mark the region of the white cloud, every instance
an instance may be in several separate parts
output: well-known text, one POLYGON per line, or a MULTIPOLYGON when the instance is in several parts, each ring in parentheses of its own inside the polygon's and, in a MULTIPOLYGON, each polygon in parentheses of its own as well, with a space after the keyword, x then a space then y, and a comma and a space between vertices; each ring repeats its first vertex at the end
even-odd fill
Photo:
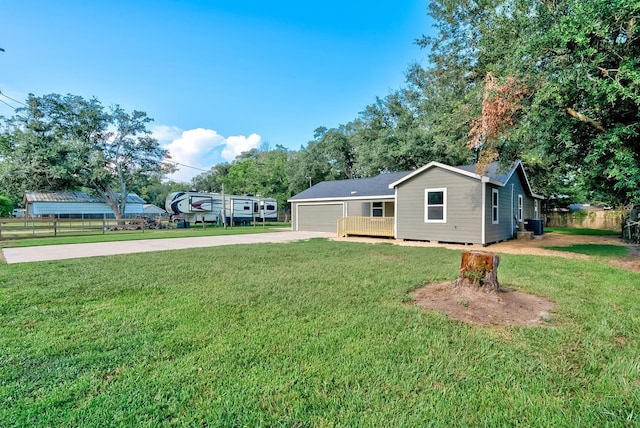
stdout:
POLYGON ((262 141, 260 135, 253 133, 249 137, 241 136, 235 136, 225 137, 210 129, 199 128, 183 131, 176 127, 166 126, 158 126, 153 129, 153 134, 170 153, 172 161, 177 163, 178 171, 168 177, 174 181, 190 182, 193 177, 209 169, 218 162, 231 161, 242 152, 259 147, 262 141))
POLYGON ((177 138, 181 135, 182 131, 180 128, 173 126, 160 125, 158 126, 154 126, 152 130, 152 137, 160 141, 168 141, 173 140, 177 138))
POLYGON ((224 159, 230 162, 243 152, 260 147, 261 143, 261 138, 258 134, 254 133, 248 137, 242 136, 231 136, 226 139, 226 145, 221 154, 224 159))

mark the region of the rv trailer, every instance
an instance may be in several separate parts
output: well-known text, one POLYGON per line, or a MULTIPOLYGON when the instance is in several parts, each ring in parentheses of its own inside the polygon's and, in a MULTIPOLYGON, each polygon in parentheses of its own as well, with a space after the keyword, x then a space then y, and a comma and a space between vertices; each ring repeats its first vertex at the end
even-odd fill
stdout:
POLYGON ((227 224, 249 224, 252 220, 277 221, 277 201, 273 199, 264 199, 248 196, 225 195, 223 204, 223 196, 217 193, 195 192, 175 192, 168 195, 165 204, 165 208, 171 215, 182 215, 187 223, 217 223, 222 224, 225 220, 227 224))

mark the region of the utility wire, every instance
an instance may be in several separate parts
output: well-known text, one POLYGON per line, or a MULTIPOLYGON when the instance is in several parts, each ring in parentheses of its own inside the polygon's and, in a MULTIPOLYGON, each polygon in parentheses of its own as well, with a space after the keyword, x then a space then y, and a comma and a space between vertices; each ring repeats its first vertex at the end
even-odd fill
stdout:
POLYGON ((209 170, 206 170, 201 168, 195 167, 180 163, 175 161, 168 160, 165 162, 171 163, 189 168, 190 168, 205 172, 209 172, 209 170))
POLYGON ((15 111, 16 109, 16 107, 14 107, 8 103, 1 99, 0 98, 0 103, 2 103, 6 105, 11 108, 11 109, 15 111))
POLYGON ((4 97, 21 105, 26 107, 26 104, 9 96, 5 94, 0 90, 0 95, 4 97))

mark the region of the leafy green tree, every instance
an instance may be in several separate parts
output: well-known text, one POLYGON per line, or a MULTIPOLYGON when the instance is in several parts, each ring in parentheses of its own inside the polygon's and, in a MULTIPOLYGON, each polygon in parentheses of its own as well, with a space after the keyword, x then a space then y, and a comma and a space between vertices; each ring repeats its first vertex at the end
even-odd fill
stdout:
POLYGON ((209 171, 198 175, 192 179, 192 188, 199 191, 220 193, 222 190, 222 185, 225 181, 231 167, 231 164, 225 162, 212 166, 209 171))
POLYGON ((0 217, 9 217, 12 215, 13 209, 13 204, 9 198, 5 196, 1 195, 0 196, 0 217))
POLYGON ((41 97, 29 96, 25 107, 18 110, 16 115, 4 123, 1 149, 0 184, 14 195, 29 190, 59 190, 88 189, 102 198, 112 209, 116 218, 122 218, 126 204, 126 197, 130 190, 152 178, 173 171, 172 165, 163 162, 169 155, 150 134, 147 125, 151 120, 144 112, 136 111, 128 113, 117 105, 107 110, 95 99, 86 100, 80 96, 51 94, 41 97))
POLYGON ((424 93, 418 88, 410 84, 405 88, 394 92, 383 99, 378 99, 376 103, 367 107, 362 114, 353 138, 357 153, 356 168, 360 176, 370 176, 389 171, 404 171, 413 170, 431 161, 437 161, 454 164, 463 163, 465 153, 459 148, 463 145, 448 138, 437 140, 431 126, 429 112, 426 107, 430 104, 424 93))
POLYGON ((236 194, 251 194, 257 196, 276 198, 281 208, 286 207, 286 201, 290 195, 288 191, 288 181, 285 173, 288 156, 288 150, 282 146, 276 146, 275 150, 254 149, 243 153, 230 165, 227 176, 221 180, 225 185, 225 192, 236 194))
POLYGON ((134 191, 141 196, 144 200, 161 208, 165 209, 166 198, 171 192, 184 191, 184 184, 171 181, 165 182, 158 180, 154 182, 149 182, 145 185, 134 191))
POLYGON ((538 6, 539 22, 544 25, 527 46, 527 51, 539 59, 540 63, 534 71, 544 79, 535 95, 532 119, 538 122, 543 115, 552 114, 557 120, 549 124, 555 138, 539 141, 548 152, 559 152, 559 161, 571 168, 590 191, 593 198, 620 204, 640 202, 640 147, 638 143, 640 128, 640 33, 636 22, 640 13, 640 3, 631 1, 611 1, 595 0, 587 2, 568 0, 556 4, 548 2, 542 7, 538 6))
MULTIPOLYGON (((479 107, 483 105, 483 80, 489 73, 502 83, 514 78, 526 88, 528 95, 521 100, 521 107, 501 137, 494 142, 502 162, 508 163, 519 157, 534 167, 532 181, 550 193, 558 193, 568 188, 574 196, 587 194, 610 203, 626 203, 640 199, 640 177, 638 137, 640 94, 640 36, 636 21, 640 11, 640 3, 626 0, 595 0, 587 2, 579 0, 517 0, 510 2, 487 0, 432 0, 429 5, 429 13, 435 19, 438 32, 434 38, 423 37, 418 43, 430 47, 430 68, 414 73, 417 85, 432 93, 425 98, 432 99, 434 91, 448 92, 448 88, 457 88, 455 95, 439 106, 444 124, 459 119, 469 130, 481 114, 479 107)), ((436 134, 447 135, 446 130, 433 127, 436 134)), ((452 136, 460 140, 460 132, 452 136)))
POLYGON ((354 178, 354 172, 352 168, 352 148, 349 144, 349 138, 345 136, 346 128, 330 131, 324 127, 316 128, 314 135, 315 139, 290 156, 286 168, 286 175, 289 185, 289 193, 293 195, 298 193, 314 184, 327 180, 354 178))

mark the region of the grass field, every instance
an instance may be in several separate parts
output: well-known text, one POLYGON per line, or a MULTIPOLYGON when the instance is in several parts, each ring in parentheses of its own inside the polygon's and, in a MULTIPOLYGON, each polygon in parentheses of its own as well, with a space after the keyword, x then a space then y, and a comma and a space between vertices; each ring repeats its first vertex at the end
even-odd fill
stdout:
POLYGON ((621 231, 612 230, 596 229, 572 228, 545 228, 544 231, 546 233, 554 233, 574 235, 580 235, 603 236, 621 236, 621 231))
POLYGON ((429 282, 456 278, 461 253, 453 250, 337 242, 316 239, 304 242, 225 247, 0 266, 0 426, 358 426, 365 427, 412 426, 639 426, 640 418, 640 274, 615 268, 600 262, 528 256, 502 255, 499 278, 502 284, 550 298, 557 304, 546 327, 513 327, 497 329, 466 325, 407 304, 409 291, 429 282))
POLYGON ((600 244, 573 244, 566 246, 544 246, 543 248, 559 251, 578 253, 595 257, 616 258, 621 258, 630 256, 631 252, 629 247, 620 245, 600 244))

